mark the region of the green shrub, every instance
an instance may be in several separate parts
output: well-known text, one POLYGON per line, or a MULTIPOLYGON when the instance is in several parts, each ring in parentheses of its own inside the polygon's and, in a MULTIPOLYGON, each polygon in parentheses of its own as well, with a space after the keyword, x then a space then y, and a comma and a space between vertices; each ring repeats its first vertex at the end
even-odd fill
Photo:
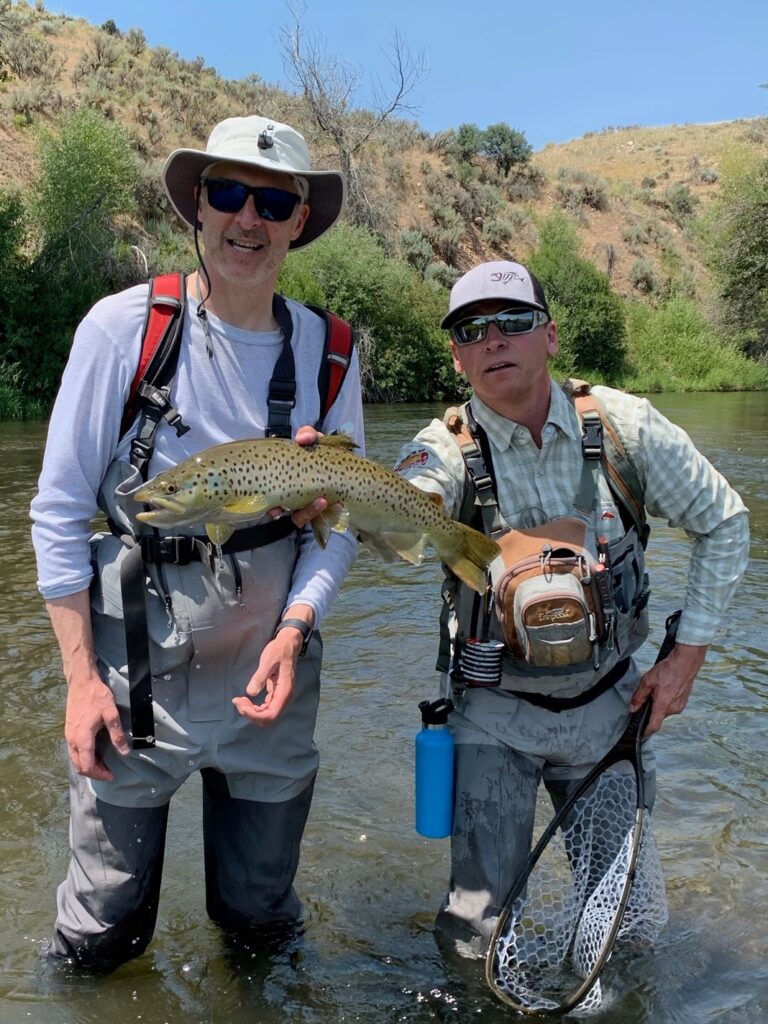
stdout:
POLYGON ((663 194, 662 202, 671 215, 675 222, 682 225, 693 214, 699 199, 693 194, 688 186, 682 183, 676 183, 667 187, 663 194))
POLYGON ((532 149, 524 134, 503 122, 489 126, 482 134, 479 148, 479 152, 490 159, 504 176, 508 175, 513 166, 527 163, 532 154, 532 149))
POLYGON ((139 56, 146 50, 146 37, 143 30, 139 28, 130 28, 126 34, 126 43, 130 54, 135 57, 139 56))
POLYGON ((630 269, 628 277, 630 283, 635 290, 648 295, 652 295, 658 292, 659 288, 659 282, 652 263, 644 258, 636 261, 630 269))
POLYGON ((731 337, 739 336, 741 342, 750 354, 764 357, 768 352, 768 190, 768 160, 746 147, 737 147, 730 152, 721 164, 721 192, 700 224, 700 232, 704 257, 714 276, 718 326, 731 337))
POLYGON ((450 289, 459 277, 459 271, 452 267, 441 261, 436 261, 429 264, 425 271, 424 276, 425 282, 437 290, 444 289, 450 289))
POLYGON ((483 229, 483 235, 488 244, 495 249, 506 249, 507 245, 514 235, 514 229, 510 221, 505 218, 493 218, 484 223, 483 229))
POLYGON ((543 285, 553 317, 557 323, 564 353, 562 358, 571 362, 570 368, 586 372, 596 371, 610 379, 622 369, 625 351, 626 329, 621 301, 611 290, 607 276, 580 255, 580 246, 575 227, 562 213, 555 212, 539 224, 540 245, 527 263, 543 285))
POLYGON ((588 172, 563 168, 558 173, 558 178, 556 186, 556 198, 560 205, 569 211, 578 213, 584 206, 600 211, 606 210, 608 206, 607 186, 605 181, 597 176, 588 172))
POLYGON ((634 391, 670 390, 675 391, 706 391, 768 389, 768 367, 748 359, 731 345, 723 342, 718 334, 706 321, 701 312, 690 299, 674 298, 655 307, 636 301, 628 303, 626 307, 628 332, 626 371, 618 380, 620 387, 634 391))
POLYGON ((469 123, 464 123, 456 130, 455 137, 455 149, 460 161, 469 162, 475 156, 479 154, 482 142, 483 133, 477 124, 469 123))
POLYGON ((423 232, 417 229, 402 231, 400 235, 400 252, 403 259, 423 276, 428 265, 433 259, 434 255, 432 246, 423 232))
POLYGON ((280 276, 280 290, 298 299, 319 302, 354 324, 371 340, 360 354, 367 401, 405 401, 438 399, 449 393, 454 381, 446 338, 439 328, 439 321, 447 306, 447 296, 426 284, 415 270, 387 256, 378 241, 366 230, 342 223, 305 250, 289 254, 280 276))
POLYGON ((504 185, 507 197, 512 202, 516 202, 539 198, 547 179, 544 171, 530 163, 513 167, 508 176, 504 185))
POLYGON ((39 139, 39 169, 32 191, 33 197, 25 211, 35 247, 17 276, 15 294, 10 297, 0 351, 0 361, 23 367, 23 384, 31 396, 45 402, 54 396, 75 326, 93 302, 126 278, 125 262, 133 251, 121 241, 115 219, 135 209, 136 165, 123 130, 92 111, 82 109, 63 119, 59 136, 41 132, 39 139))

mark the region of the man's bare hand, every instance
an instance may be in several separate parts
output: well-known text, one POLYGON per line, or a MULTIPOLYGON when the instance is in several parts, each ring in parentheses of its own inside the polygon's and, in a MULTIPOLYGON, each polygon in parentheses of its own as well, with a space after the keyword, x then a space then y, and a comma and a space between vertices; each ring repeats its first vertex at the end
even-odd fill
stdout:
POLYGON ((697 674, 705 659, 707 647, 681 644, 676 644, 667 658, 659 662, 646 672, 632 698, 628 709, 632 712, 640 708, 649 696, 653 703, 651 716, 645 732, 646 737, 660 730, 663 721, 667 716, 682 713, 687 703, 697 674))
POLYGON ((258 668, 246 687, 246 696, 233 698, 233 703, 239 714, 259 725, 267 725, 276 720, 293 697, 296 660, 303 644, 303 638, 300 631, 285 627, 266 646, 262 653, 258 668), (255 704, 252 699, 265 692, 262 703, 255 704))
MULTIPOLYGON (((300 509, 295 510, 292 514, 292 521, 300 530, 328 507, 328 503, 324 497, 319 496, 310 504, 300 509)), ((299 428, 294 439, 297 443, 304 446, 310 446, 316 443, 321 434, 313 427, 308 424, 299 428)), ((280 507, 269 509, 268 515, 277 519, 288 511, 280 507)))
POLYGON ((120 754, 127 755, 130 751, 130 745, 122 726, 121 720, 111 690, 96 676, 71 681, 68 690, 65 726, 65 737, 72 766, 77 773, 99 781, 110 780, 114 778, 96 748, 96 738, 103 728, 107 731, 110 741, 120 754))

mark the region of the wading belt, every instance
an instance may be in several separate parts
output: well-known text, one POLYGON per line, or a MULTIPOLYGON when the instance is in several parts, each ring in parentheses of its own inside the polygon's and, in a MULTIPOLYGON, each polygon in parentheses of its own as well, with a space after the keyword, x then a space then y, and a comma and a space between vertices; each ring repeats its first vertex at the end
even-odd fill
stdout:
MULTIPOLYGON (((126 644, 132 742, 133 749, 147 749, 155 746, 155 731, 152 683, 146 604, 145 563, 166 563, 184 566, 195 560, 210 558, 212 549, 208 537, 147 535, 139 538, 121 563, 120 574, 126 644)), ((215 550, 215 554, 227 555, 268 545, 292 534, 297 530, 289 516, 273 522, 236 531, 228 541, 215 550)))
POLYGON ((626 658, 619 662, 594 685, 582 693, 569 698, 562 698, 550 697, 538 692, 517 691, 504 689, 505 692, 536 706, 555 712, 560 712, 580 707, 594 700, 621 680, 630 667, 631 659, 626 658))

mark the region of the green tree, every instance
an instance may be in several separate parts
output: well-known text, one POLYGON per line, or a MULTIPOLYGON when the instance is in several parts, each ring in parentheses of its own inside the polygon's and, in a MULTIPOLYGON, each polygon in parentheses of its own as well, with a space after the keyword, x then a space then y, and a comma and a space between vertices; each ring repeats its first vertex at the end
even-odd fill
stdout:
POLYGON ((115 233, 114 220, 117 216, 133 213, 136 209, 135 194, 139 179, 139 170, 127 135, 119 125, 92 109, 83 107, 63 120, 58 136, 48 132, 41 133, 39 170, 30 211, 44 250, 66 252, 66 258, 83 274, 95 257, 101 262, 107 257, 115 233))
POLYGON ((437 400, 454 393, 457 387, 446 338, 437 325, 448 304, 445 290, 430 287, 412 267, 388 257, 376 238, 365 229, 342 223, 305 250, 289 255, 281 273, 279 288, 286 295, 325 306, 351 322, 356 327, 365 401, 400 401, 437 400))
POLYGON ((28 261, 19 284, 19 292, 9 312, 0 358, 7 363, 20 365, 25 385, 33 397, 49 401, 55 394, 75 326, 93 302, 118 285, 129 283, 121 268, 126 248, 120 220, 135 210, 134 192, 138 179, 137 165, 123 129, 91 109, 81 109, 64 119, 58 136, 47 131, 39 136, 39 168, 27 210, 29 232, 36 251, 28 261))
POLYGON ((460 125, 456 131, 455 140, 455 147, 460 160, 467 162, 471 162, 472 158, 480 152, 482 142, 483 134, 479 126, 473 123, 465 123, 460 125))
POLYGON ((493 161, 501 172, 506 176, 514 165, 527 163, 532 154, 532 148, 522 132, 512 128, 504 122, 489 126, 483 133, 478 151, 493 161))
POLYGON ((607 380, 614 379, 623 367, 626 347, 626 325, 621 299, 611 291, 608 277, 580 255, 580 245, 576 229, 564 214, 557 211, 542 221, 539 227, 539 248, 527 263, 543 285, 553 318, 557 322, 562 351, 555 365, 556 372, 596 373, 607 380))
POLYGON ((721 166, 720 193, 702 222, 701 231, 705 259, 713 273, 717 297, 713 320, 726 335, 736 339, 750 356, 765 356, 768 352, 768 203, 768 161, 747 147, 727 153, 721 166))

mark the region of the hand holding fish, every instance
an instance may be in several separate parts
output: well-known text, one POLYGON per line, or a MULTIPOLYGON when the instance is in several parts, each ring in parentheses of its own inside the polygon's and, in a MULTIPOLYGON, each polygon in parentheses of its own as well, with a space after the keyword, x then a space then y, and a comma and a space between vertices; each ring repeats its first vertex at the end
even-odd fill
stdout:
MULTIPOLYGON (((325 497, 320 496, 305 507, 293 511, 291 518, 294 524, 300 529, 309 524, 315 517, 323 512, 329 506, 325 497)), ((294 439, 299 445, 311 446, 317 443, 318 437, 322 436, 314 427, 307 425, 300 427, 297 431, 294 439)), ((269 510, 268 514, 273 518, 278 518, 288 511, 280 506, 269 510)))

